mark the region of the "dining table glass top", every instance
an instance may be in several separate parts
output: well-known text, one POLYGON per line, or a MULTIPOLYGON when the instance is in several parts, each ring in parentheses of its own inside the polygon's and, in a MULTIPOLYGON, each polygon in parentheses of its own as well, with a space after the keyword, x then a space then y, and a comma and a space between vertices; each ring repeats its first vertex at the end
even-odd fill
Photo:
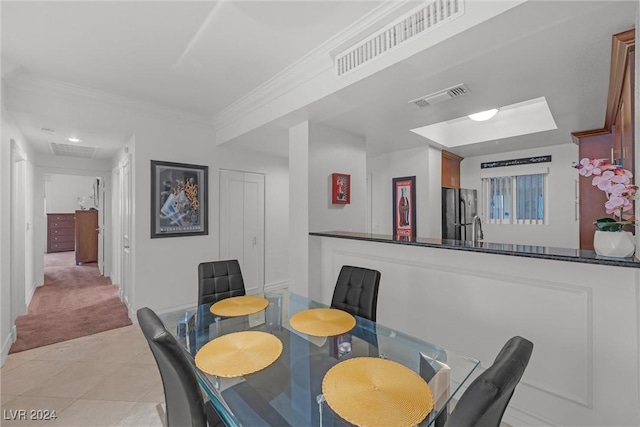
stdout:
MULTIPOLYGON (((333 411, 322 392, 322 382, 330 368, 346 360, 362 357, 381 358, 396 362, 415 372, 428 384, 433 396, 433 408, 418 426, 442 425, 446 419, 448 405, 451 399, 460 397, 462 385, 466 386, 479 361, 450 351, 438 345, 426 342, 380 324, 354 315, 356 325, 346 333, 333 336, 314 336, 299 332, 290 324, 291 317, 310 309, 327 308, 326 305, 284 290, 255 294, 269 301, 265 309, 253 314, 234 317, 221 317, 210 312, 211 303, 159 315, 168 329, 174 335, 193 359, 204 346, 216 338, 235 333, 249 331, 268 333, 276 337, 283 345, 276 360, 256 372, 231 377, 209 374, 195 367, 199 382, 226 424, 232 426, 340 426, 353 425, 333 411)), ((202 361, 208 347, 198 356, 202 361)), ((234 365, 236 358, 223 362, 234 365)))

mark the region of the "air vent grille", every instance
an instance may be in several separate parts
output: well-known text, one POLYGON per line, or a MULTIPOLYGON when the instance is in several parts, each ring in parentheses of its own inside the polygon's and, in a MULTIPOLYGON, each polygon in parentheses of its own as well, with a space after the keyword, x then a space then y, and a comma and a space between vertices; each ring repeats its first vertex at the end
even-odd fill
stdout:
POLYGON ((97 152, 98 148, 96 147, 79 146, 77 145, 65 144, 50 142, 50 147, 53 154, 57 156, 77 157, 82 158, 93 158, 97 152))
POLYGON ((396 48, 403 43, 420 35, 425 34, 464 14, 463 0, 433 0, 422 5, 375 33, 336 56, 334 60, 337 77, 343 76, 376 58, 396 48))
POLYGON ((469 93, 469 90, 465 84, 460 84, 419 98, 414 99, 408 102, 414 104, 421 108, 440 103, 469 93))

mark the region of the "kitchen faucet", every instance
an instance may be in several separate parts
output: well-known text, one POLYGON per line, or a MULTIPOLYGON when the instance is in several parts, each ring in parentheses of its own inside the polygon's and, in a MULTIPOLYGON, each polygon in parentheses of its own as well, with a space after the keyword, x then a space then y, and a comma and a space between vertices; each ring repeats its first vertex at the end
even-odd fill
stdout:
POLYGON ((481 219, 478 215, 474 215, 473 219, 472 220, 472 242, 475 242, 483 239, 484 238, 483 233, 481 219))

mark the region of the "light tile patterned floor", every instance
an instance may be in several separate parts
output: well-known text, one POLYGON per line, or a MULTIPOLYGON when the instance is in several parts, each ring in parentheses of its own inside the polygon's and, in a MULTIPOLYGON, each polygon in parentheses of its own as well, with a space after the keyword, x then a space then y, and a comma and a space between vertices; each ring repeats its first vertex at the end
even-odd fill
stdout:
POLYGON ((78 426, 163 426, 156 405, 161 402, 164 406, 164 396, 159 372, 148 346, 138 326, 133 325, 97 334, 9 355, 6 363, 0 370, 0 391, 2 411, 0 421, 1 426, 63 426, 67 427, 78 426), (55 411, 57 419, 46 421, 30 420, 30 410, 55 411), (11 419, 20 414, 19 410, 26 410, 26 420, 11 419))
MULTIPOLYGON (((163 427, 157 407, 160 402, 164 406, 164 395, 160 375, 150 350, 138 326, 134 325, 9 355, 5 364, 0 370, 0 395, 2 407, 0 426, 55 426, 72 427, 100 426, 163 427), (55 411, 57 419, 48 421, 28 420, 31 410, 55 411), (19 410, 26 410, 27 420, 6 419, 16 415, 19 410)), ((502 423, 500 427, 510 427, 507 423, 502 423)))

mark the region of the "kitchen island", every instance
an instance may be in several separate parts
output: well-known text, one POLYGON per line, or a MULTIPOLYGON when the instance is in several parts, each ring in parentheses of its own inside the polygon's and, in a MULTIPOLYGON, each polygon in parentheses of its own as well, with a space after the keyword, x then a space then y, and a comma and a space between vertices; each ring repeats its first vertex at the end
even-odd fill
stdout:
POLYGON ((333 231, 310 233, 309 264, 309 296, 320 301, 329 303, 341 265, 355 265, 380 270, 381 276, 378 304, 378 322, 428 341, 439 342, 458 353, 475 355, 481 359, 480 372, 491 364, 501 346, 512 336, 521 335, 535 343, 533 356, 503 420, 513 425, 550 425, 603 426, 640 425, 640 262, 633 258, 620 260, 600 258, 591 251, 420 238, 401 242, 391 236, 333 231))

